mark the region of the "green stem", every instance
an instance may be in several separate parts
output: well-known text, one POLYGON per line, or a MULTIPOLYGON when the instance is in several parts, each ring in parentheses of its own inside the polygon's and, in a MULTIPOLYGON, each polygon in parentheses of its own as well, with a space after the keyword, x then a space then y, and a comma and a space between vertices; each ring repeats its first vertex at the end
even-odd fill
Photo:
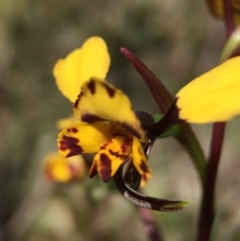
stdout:
POLYGON ((207 164, 205 156, 198 140, 192 129, 189 124, 185 123, 182 123, 181 126, 183 131, 182 135, 180 135, 176 137, 178 140, 184 147, 192 159, 193 161, 193 163, 196 169, 200 179, 202 188, 204 187, 205 177, 206 164, 207 164))

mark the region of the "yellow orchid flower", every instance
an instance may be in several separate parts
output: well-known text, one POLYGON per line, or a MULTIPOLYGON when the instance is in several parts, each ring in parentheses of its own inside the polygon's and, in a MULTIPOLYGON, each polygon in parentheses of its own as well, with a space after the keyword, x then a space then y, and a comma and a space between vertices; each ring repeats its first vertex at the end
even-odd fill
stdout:
POLYGON ((146 141, 146 137, 140 122, 132 108, 130 100, 123 92, 104 80, 110 64, 110 59, 105 42, 99 37, 92 37, 86 41, 80 49, 76 50, 69 54, 65 60, 58 61, 54 68, 54 75, 59 88, 66 97, 73 102, 75 99, 74 110, 74 114, 80 121, 63 130, 59 135, 58 140, 59 151, 64 157, 68 157, 78 155, 85 153, 96 153, 89 175, 91 177, 98 173, 102 180, 106 183, 113 176, 121 165, 132 159, 135 166, 142 178, 142 185, 150 178, 151 172, 147 162, 147 158, 142 147, 146 141))
POLYGON ((80 156, 76 156, 68 158, 65 158, 61 156, 58 152, 52 152, 47 155, 44 159, 43 164, 43 168, 45 173, 49 180, 56 182, 68 182, 72 180, 81 178, 85 176, 86 172, 86 166, 82 157, 80 156))

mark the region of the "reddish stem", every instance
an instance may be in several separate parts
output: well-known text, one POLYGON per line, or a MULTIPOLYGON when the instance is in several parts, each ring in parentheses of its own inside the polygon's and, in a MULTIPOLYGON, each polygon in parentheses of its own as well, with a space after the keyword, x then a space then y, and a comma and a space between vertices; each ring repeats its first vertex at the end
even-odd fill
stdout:
POLYGON ((227 38, 229 38, 233 32, 235 28, 234 24, 232 11, 231 0, 223 0, 224 11, 225 23, 227 38))
POLYGON ((161 237, 159 227, 157 225, 152 212, 151 210, 143 208, 141 208, 139 209, 141 217, 143 221, 145 232, 146 232, 148 236, 150 241, 163 241, 163 238, 161 237))
POLYGON ((214 194, 217 172, 218 168, 221 154, 222 147, 224 138, 225 122, 221 123, 215 123, 213 129, 212 136, 210 153, 209 160, 207 167, 206 174, 205 184, 200 215, 198 231, 198 236, 197 241, 206 241, 210 240, 211 230, 214 219, 214 194))

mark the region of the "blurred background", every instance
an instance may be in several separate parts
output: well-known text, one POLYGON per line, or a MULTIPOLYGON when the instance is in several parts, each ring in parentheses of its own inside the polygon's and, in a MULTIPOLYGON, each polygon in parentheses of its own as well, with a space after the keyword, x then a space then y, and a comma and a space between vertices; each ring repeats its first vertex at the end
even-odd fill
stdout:
MULTIPOLYGON (((153 114, 159 111, 144 83, 128 61, 119 52, 119 47, 126 47, 134 53, 158 76, 173 95, 190 80, 217 65, 221 51, 225 41, 225 31, 223 22, 212 17, 204 0, 168 0, 134 0, 130 1, 104 0, 95 1, 79 0, 62 1, 58 0, 45 1, 9 0, 0 2, 0 179, 0 239, 7 241, 17 240, 22 241, 106 241, 115 240, 148 241, 138 209, 131 203, 123 198, 111 182, 107 185, 101 182, 99 178, 88 179, 86 169, 79 180, 63 184, 56 184, 47 179, 43 170, 43 159, 49 153, 57 150, 56 141, 57 134, 56 121, 72 114, 72 104, 58 91, 52 73, 53 66, 58 59, 66 56, 69 52, 78 47, 91 35, 101 35, 107 42, 112 61, 111 68, 107 79, 130 96, 135 110, 147 111, 153 114)), ((158 197, 191 200, 191 204, 183 211, 172 213, 153 212, 165 241, 191 241, 195 238, 201 192, 198 177, 189 157, 174 138, 160 139, 154 146, 150 158, 153 176, 144 189, 145 194, 158 197)), ((239 175, 240 165, 240 118, 236 118, 228 123, 225 144, 217 182, 216 200, 217 218, 214 227, 213 240, 239 240, 240 234, 240 179, 239 175)), ((211 125, 198 126, 194 124, 193 128, 200 140, 207 155, 211 130, 211 125)))

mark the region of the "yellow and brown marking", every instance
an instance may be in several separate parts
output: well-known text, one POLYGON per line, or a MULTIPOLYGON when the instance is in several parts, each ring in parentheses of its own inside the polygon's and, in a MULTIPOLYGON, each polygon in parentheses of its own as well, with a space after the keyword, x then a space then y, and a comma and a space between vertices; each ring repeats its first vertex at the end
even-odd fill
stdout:
POLYGON ((139 139, 141 138, 141 135, 138 130, 134 129, 134 127, 125 122, 124 122, 120 124, 122 125, 122 126, 133 135, 139 139))
POLYGON ((74 137, 71 137, 63 135, 62 138, 59 143, 59 149, 64 152, 67 151, 69 151, 66 157, 69 157, 82 154, 83 152, 82 147, 78 145, 79 141, 79 139, 74 137))
POLYGON ((76 100, 74 104, 74 108, 77 108, 81 99, 83 95, 83 92, 81 91, 76 100))
POLYGON ((115 89, 111 88, 110 86, 105 83, 103 83, 101 84, 105 87, 110 98, 113 98, 116 92, 115 89))
POLYGON ((105 120, 97 116, 87 113, 86 113, 84 114, 83 114, 81 118, 82 120, 83 121, 88 123, 92 123, 102 121, 103 121, 105 120))
POLYGON ((110 180, 111 176, 111 171, 112 173, 111 166, 111 160, 105 153, 101 153, 100 156, 100 167, 99 174, 104 182, 108 182, 110 180))
POLYGON ((92 78, 87 84, 88 89, 89 89, 91 94, 94 95, 96 91, 96 85, 94 80, 92 78))

